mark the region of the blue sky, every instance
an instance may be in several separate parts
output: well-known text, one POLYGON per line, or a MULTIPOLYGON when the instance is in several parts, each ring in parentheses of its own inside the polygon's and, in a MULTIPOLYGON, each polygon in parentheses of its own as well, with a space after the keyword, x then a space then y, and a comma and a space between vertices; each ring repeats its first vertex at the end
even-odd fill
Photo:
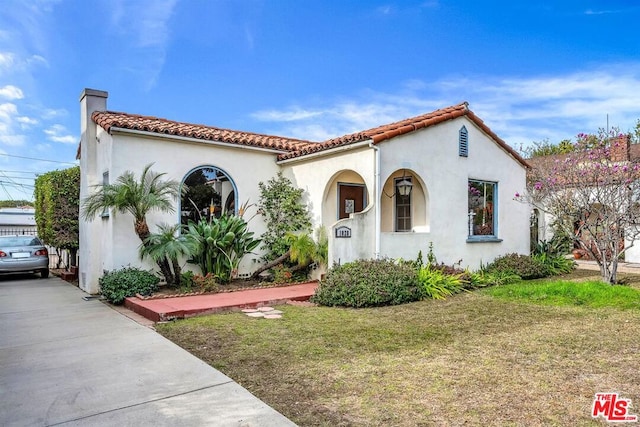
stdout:
POLYGON ((546 139, 555 142, 608 125, 631 131, 640 117, 640 37, 635 24, 640 20, 640 5, 635 1, 541 1, 537 2, 442 0, 395 1, 293 0, 3 0, 0 12, 0 199, 31 199, 35 174, 74 165, 79 135, 79 95, 84 87, 109 91, 108 109, 228 128, 319 141, 427 112, 464 101, 503 139, 515 147, 546 139))

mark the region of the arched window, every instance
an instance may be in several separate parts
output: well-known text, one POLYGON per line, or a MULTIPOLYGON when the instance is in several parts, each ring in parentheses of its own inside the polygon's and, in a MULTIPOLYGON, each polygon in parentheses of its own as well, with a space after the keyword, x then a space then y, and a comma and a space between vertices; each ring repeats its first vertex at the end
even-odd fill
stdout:
POLYGON ((190 221, 198 222, 201 219, 210 219, 212 216, 219 217, 225 212, 236 214, 236 186, 232 179, 222 170, 213 166, 201 166, 190 171, 185 177, 182 184, 186 189, 183 191, 180 202, 180 215, 182 224, 186 224, 190 221))
POLYGON ((461 126, 463 127, 459 130, 459 156, 464 157, 468 157, 468 134, 467 130, 465 126, 461 126))

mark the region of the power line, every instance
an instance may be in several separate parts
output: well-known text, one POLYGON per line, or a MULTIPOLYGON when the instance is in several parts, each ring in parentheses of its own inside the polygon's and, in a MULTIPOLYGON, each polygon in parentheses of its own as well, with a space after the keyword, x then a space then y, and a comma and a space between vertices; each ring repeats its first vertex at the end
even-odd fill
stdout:
POLYGON ((35 177, 23 177, 11 175, 4 174, 1 170, 0 172, 1 176, 7 178, 22 180, 35 180, 35 177))
POLYGON ((4 181, 0 180, 0 184, 5 185, 16 187, 24 187, 35 188, 35 186, 34 185, 24 184, 17 183, 9 181, 4 181))
POLYGON ((41 172, 28 171, 20 170, 0 170, 0 172, 4 173, 6 172, 13 173, 30 174, 37 175, 41 172))
POLYGON ((35 158, 23 156, 13 155, 8 154, 4 153, 0 153, 1 156, 5 156, 9 157, 25 159, 32 160, 48 162, 57 163, 62 164, 77 165, 77 163, 66 162, 47 159, 35 158))

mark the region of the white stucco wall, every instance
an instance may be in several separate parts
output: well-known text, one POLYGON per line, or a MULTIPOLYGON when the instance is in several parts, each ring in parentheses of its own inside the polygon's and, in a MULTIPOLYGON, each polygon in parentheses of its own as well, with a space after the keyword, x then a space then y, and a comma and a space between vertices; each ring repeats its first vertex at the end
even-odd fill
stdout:
MULTIPOLYGON (((363 143, 327 151, 319 155, 277 163, 275 153, 123 130, 114 130, 109 134, 90 120, 90 111, 106 108, 106 99, 97 94, 82 104, 81 198, 86 197, 93 185, 102 183, 103 173, 109 171, 110 183, 129 169, 138 176, 146 164, 154 163, 153 170, 166 173, 166 178, 182 181, 188 172, 199 166, 212 166, 223 170, 235 182, 238 204, 259 202, 258 182, 267 182, 280 170, 297 186, 305 190, 305 201, 310 211, 314 228, 325 225, 330 237, 330 262, 346 262, 359 258, 375 257, 376 214, 381 208, 380 257, 414 259, 420 249, 425 256, 432 241, 438 261, 452 264, 462 260, 462 267, 476 268, 500 255, 511 252, 529 253, 529 207, 513 200, 514 194, 525 187, 525 169, 469 120, 463 117, 379 143, 380 181, 393 194, 393 176, 401 176, 405 168, 415 177, 412 202, 413 232, 393 233, 393 200, 384 195, 379 199, 375 173, 375 150, 363 143), (497 182, 498 241, 477 243, 467 242, 468 179, 497 182), (363 212, 337 223, 337 186, 339 182, 364 183, 368 204, 363 212), (458 132, 463 124, 468 129, 469 157, 458 157, 458 132), (352 239, 334 239, 332 230, 338 225, 346 225, 352 229, 352 239)), ((88 292, 98 292, 98 279, 104 271, 132 265, 155 269, 154 263, 138 260, 139 241, 133 229, 133 217, 125 213, 80 223, 80 285, 88 292)), ((179 221, 178 208, 174 213, 151 212, 147 217, 152 232, 160 221, 172 224, 179 221)), ((258 255, 244 257, 239 273, 248 273, 254 269, 258 255)), ((261 217, 255 216, 248 227, 259 236, 267 229, 261 217)), ((247 219, 255 213, 255 206, 246 214, 247 219)))
MULTIPOLYGON (((162 137, 152 137, 115 130, 112 136, 98 126, 100 138, 99 146, 95 149, 100 152, 100 160, 96 166, 100 183, 103 172, 108 171, 112 184, 118 176, 128 170, 133 171, 137 178, 146 164, 153 163, 152 171, 166 173, 165 178, 181 182, 189 171, 200 166, 215 166, 225 171, 234 181, 238 190, 237 198, 240 205, 246 201, 256 204, 259 199, 258 183, 269 179, 276 175, 279 168, 275 162, 276 154, 264 151, 259 151, 243 148, 227 147, 199 142, 189 142, 162 137)), ((90 260, 81 266, 81 271, 86 273, 87 289, 97 290, 97 280, 102 274, 103 270, 111 270, 130 265, 150 269, 158 269, 151 261, 139 259, 138 252, 140 242, 134 230, 132 216, 127 213, 112 214, 107 218, 96 218, 90 224, 92 236, 84 239, 84 249, 81 253, 90 260)), ((156 231, 156 225, 162 222, 173 224, 179 221, 176 200, 176 211, 172 213, 150 212, 147 217, 151 232, 156 231)), ((257 251, 257 255, 248 255, 241 261, 239 273, 248 273, 255 269, 254 259, 260 259, 261 253, 257 251)), ((249 223, 249 230, 261 235, 267 229, 260 216, 256 216, 249 223)), ((254 205, 244 216, 249 219, 258 209, 254 205)))
MULTIPOLYGON (((80 201, 84 200, 93 190, 93 186, 101 183, 103 164, 110 162, 110 148, 100 147, 97 138, 97 127, 91 119, 91 114, 95 111, 106 110, 107 92, 85 89, 80 96, 80 127, 81 131, 80 156, 81 179, 80 184, 80 201)), ((89 293, 93 294, 99 291, 98 280, 102 273, 99 267, 102 261, 104 240, 103 227, 100 221, 84 221, 82 203, 81 201, 80 212, 79 235, 79 287, 89 293)))
POLYGON ((527 254, 529 250, 529 206, 513 200, 514 194, 525 187, 526 169, 464 116, 420 131, 404 135, 379 144, 381 156, 381 175, 384 183, 398 168, 407 168, 417 173, 424 184, 428 195, 429 233, 384 233, 381 242, 381 256, 415 258, 420 248, 425 255, 428 250, 429 242, 433 242, 435 254, 439 262, 455 263, 462 259, 462 267, 476 268, 502 254, 514 252, 527 254), (498 213, 497 236, 500 242, 467 243, 468 231, 468 179, 474 179, 496 182, 498 186, 497 205, 498 213), (458 140, 459 130, 463 125, 468 129, 469 157, 459 157, 458 152, 458 140))
POLYGON ((358 183, 365 183, 368 203, 375 199, 374 194, 374 159, 373 150, 365 147, 351 149, 334 152, 330 155, 309 158, 294 162, 286 162, 282 164, 283 174, 289 178, 293 184, 305 190, 306 201, 310 211, 314 228, 321 225, 328 228, 337 221, 337 195, 336 191, 338 181, 358 183))

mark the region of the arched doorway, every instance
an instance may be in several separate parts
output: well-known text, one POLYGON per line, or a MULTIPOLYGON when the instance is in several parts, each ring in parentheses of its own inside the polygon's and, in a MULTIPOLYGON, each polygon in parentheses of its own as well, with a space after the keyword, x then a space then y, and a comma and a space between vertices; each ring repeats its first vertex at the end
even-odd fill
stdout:
POLYGON ((229 175, 221 169, 214 166, 199 166, 186 174, 182 182, 183 189, 180 201, 180 220, 183 225, 191 221, 197 222, 201 219, 209 220, 213 216, 217 218, 226 212, 235 214, 237 210, 237 193, 235 184, 229 175))

